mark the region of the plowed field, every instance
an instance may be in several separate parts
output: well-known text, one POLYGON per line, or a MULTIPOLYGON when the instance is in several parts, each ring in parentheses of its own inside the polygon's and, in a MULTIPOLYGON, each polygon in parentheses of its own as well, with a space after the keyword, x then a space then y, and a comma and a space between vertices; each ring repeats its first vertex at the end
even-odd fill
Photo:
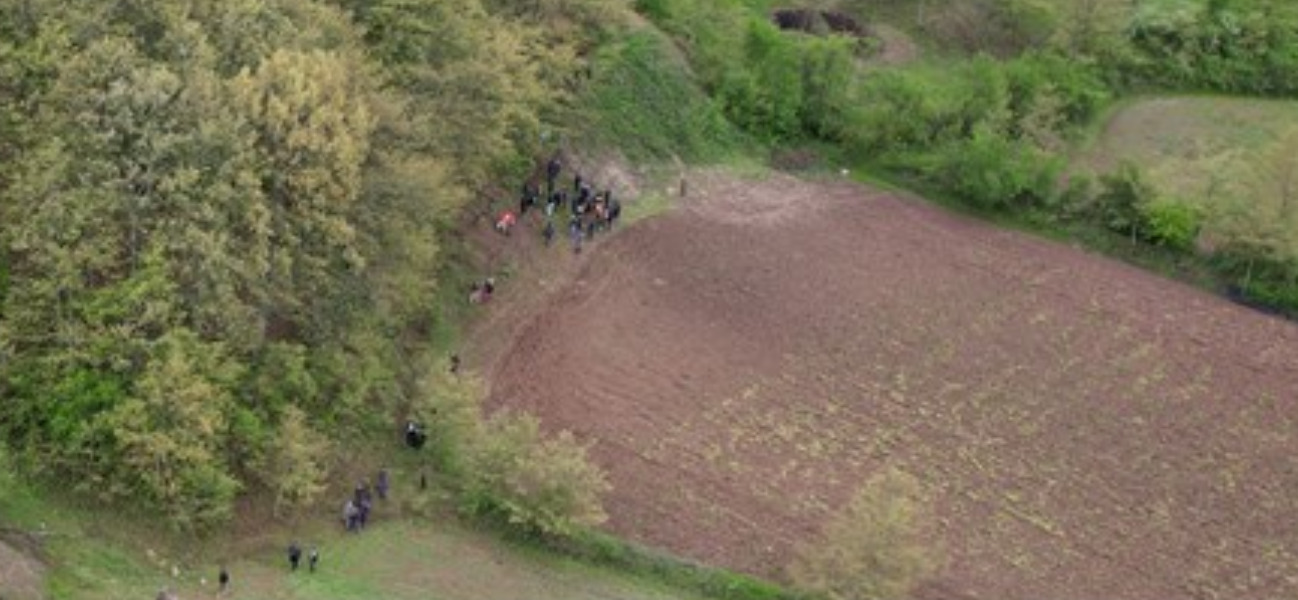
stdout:
POLYGON ((593 456, 612 476, 608 528, 633 540, 710 563, 779 578, 796 544, 810 537, 866 477, 887 463, 918 475, 933 492, 945 568, 919 592, 929 598, 1043 599, 1298 598, 1298 326, 1102 257, 944 212, 928 204, 844 182, 807 182, 780 175, 747 181, 712 172, 690 180, 690 198, 674 210, 600 241, 577 259, 554 248, 544 259, 574 261, 570 277, 544 270, 545 285, 527 285, 525 272, 512 291, 530 298, 490 309, 520 311, 516 319, 492 318, 509 334, 488 365, 492 406, 525 409, 594 443, 593 456))

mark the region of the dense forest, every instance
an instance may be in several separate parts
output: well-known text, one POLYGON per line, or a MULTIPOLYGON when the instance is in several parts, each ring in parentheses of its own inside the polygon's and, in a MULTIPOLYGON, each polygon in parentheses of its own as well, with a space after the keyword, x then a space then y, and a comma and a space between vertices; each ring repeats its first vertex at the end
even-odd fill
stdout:
POLYGON ((1290 183, 1294 140, 1238 163, 1272 167, 1254 178, 1270 187, 1238 191, 1267 210, 1197 214, 1158 201, 1137 172, 1067 173, 1066 150, 1114 99, 1145 91, 1211 92, 1282 97, 1298 95, 1298 8, 1282 0, 1147 1, 1113 0, 852 0, 807 3, 841 11, 866 24, 885 18, 931 40, 938 58, 902 68, 871 66, 872 37, 784 33, 768 16, 775 4, 758 0, 638 0, 632 7, 614 0, 230 0, 69 2, 65 0, 0 0, 0 424, 0 433, 24 473, 70 483, 80 492, 164 513, 178 527, 199 528, 228 519, 237 495, 260 490, 284 507, 312 503, 323 488, 339 439, 390 426, 425 389, 420 383, 436 361, 430 345, 446 241, 464 207, 524 174, 566 128, 643 159, 711 160, 742 149, 820 144, 893 179, 977 208, 1091 222, 1151 245, 1188 248, 1201 228, 1215 232, 1214 268, 1272 306, 1298 308, 1298 206, 1290 183))
POLYGON ((430 363, 429 339, 443 241, 460 208, 479 197, 492 176, 524 170, 538 145, 538 131, 571 94, 577 49, 592 29, 579 2, 516 13, 509 3, 487 6, 476 0, 404 0, 326 3, 309 0, 128 0, 87 4, 50 0, 6 0, 0 4, 0 229, 4 249, 0 283, 0 431, 24 472, 68 483, 81 492, 163 513, 176 525, 192 529, 224 520, 241 491, 267 490, 282 507, 311 502, 321 489, 338 440, 373 426, 389 427, 430 363))

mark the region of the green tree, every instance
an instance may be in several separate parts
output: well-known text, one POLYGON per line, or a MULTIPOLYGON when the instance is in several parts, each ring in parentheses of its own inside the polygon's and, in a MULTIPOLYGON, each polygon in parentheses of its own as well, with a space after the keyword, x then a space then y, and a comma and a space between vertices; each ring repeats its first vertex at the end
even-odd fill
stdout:
POLYGON ((789 572, 793 580, 800 588, 835 600, 886 600, 905 597, 919 583, 936 571, 939 563, 925 540, 924 532, 930 518, 922 487, 914 477, 897 470, 888 470, 871 478, 843 509, 827 523, 819 539, 802 547, 789 572))
POLYGON ((231 399, 226 389, 238 375, 236 365, 230 362, 219 345, 203 343, 193 333, 176 328, 160 338, 150 353, 149 361, 135 387, 135 394, 103 415, 104 423, 116 442, 121 470, 121 496, 142 499, 148 507, 163 512, 174 526, 186 529, 200 528, 228 519, 231 509, 231 501, 240 487, 223 458, 224 439, 231 399))
MULTIPOLYGON (((366 10, 367 41, 394 81, 411 96, 399 117, 403 131, 395 132, 406 147, 453 164, 450 180, 468 187, 477 187, 489 173, 513 157, 532 148, 540 130, 539 115, 563 90, 561 75, 542 71, 548 66, 533 57, 547 55, 541 31, 523 27, 488 13, 478 0, 381 0, 366 10)), ((549 65, 553 71, 572 68, 549 65)))
POLYGON ((566 431, 548 439, 542 436, 539 423, 534 417, 523 413, 501 413, 486 421, 481 436, 471 448, 470 460, 471 470, 470 497, 479 498, 492 508, 502 511, 511 523, 548 535, 570 535, 579 528, 597 525, 607 519, 599 499, 609 488, 604 473, 588 461, 587 448, 566 431))
POLYGON ((335 52, 276 50, 253 71, 245 70, 232 82, 235 98, 254 133, 256 150, 265 162, 259 177, 265 204, 255 208, 260 216, 264 253, 252 257, 268 282, 262 313, 273 338, 283 336, 294 327, 315 326, 307 334, 322 335, 325 325, 310 318, 320 314, 316 300, 328 297, 342 271, 363 269, 366 261, 357 248, 355 226, 346 218, 362 187, 362 166, 369 153, 369 137, 374 125, 368 98, 364 66, 355 57, 335 52))
POLYGON ((277 514, 282 514, 287 510, 310 505, 326 488, 327 467, 331 452, 331 444, 323 435, 309 425, 305 412, 290 404, 284 410, 275 436, 266 449, 260 470, 263 478, 269 483, 274 494, 274 509, 277 514))

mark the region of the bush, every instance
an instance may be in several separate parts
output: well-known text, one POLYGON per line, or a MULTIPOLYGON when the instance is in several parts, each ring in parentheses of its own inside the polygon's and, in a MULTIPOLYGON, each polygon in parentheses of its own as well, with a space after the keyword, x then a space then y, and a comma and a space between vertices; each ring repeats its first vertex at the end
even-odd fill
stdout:
POLYGON ((1086 172, 1077 172, 1069 175, 1065 188, 1060 195, 1057 205, 1057 209, 1061 216, 1068 218, 1083 214, 1091 210, 1097 196, 1096 179, 1093 174, 1086 172))
POLYGON ((1101 176, 1101 193, 1096 197, 1095 216, 1103 226, 1118 233, 1129 234, 1133 240, 1137 237, 1143 218, 1140 208, 1155 200, 1156 190, 1139 168, 1131 163, 1123 163, 1117 171, 1101 176))
POLYGON ((512 524, 520 526, 525 530, 549 536, 569 536, 581 527, 597 525, 607 519, 599 499, 609 488, 604 474, 587 460, 587 447, 577 442, 570 432, 564 431, 549 440, 542 437, 538 421, 529 414, 500 413, 486 423, 481 437, 471 450, 470 508, 475 512, 500 512, 512 524))
POLYGON ((929 516, 919 481, 903 472, 890 469, 868 481, 843 510, 828 523, 821 538, 816 543, 803 547, 790 569, 791 578, 801 588, 834 600, 879 600, 905 597, 918 583, 936 571, 939 562, 923 541, 922 529, 929 516))
POLYGON ((1129 28, 1129 38, 1134 54, 1123 61, 1110 66, 1116 71, 1129 74, 1131 78, 1154 84, 1185 89, 1206 89, 1238 93, 1273 95, 1288 95, 1298 92, 1298 76, 1294 68, 1298 61, 1298 12, 1291 3, 1280 0, 1259 0, 1251 2, 1182 3, 1174 7, 1153 3, 1137 11, 1129 28))
POLYGON ((474 378, 436 375, 426 378, 421 392, 423 399, 415 408, 414 419, 425 424, 429 439, 426 449, 461 494, 462 509, 471 515, 501 519, 529 534, 557 537, 571 536, 581 528, 598 524, 606 518, 599 497, 609 489, 604 473, 588 461, 587 448, 565 430, 552 437, 543 436, 538 420, 527 414, 503 412, 488 418, 483 415, 480 406, 482 387, 474 378))
POLYGON ((1201 223, 1200 213, 1193 207, 1181 201, 1158 199, 1140 206, 1141 217, 1144 222, 1146 238, 1154 243, 1180 250, 1189 250, 1197 238, 1201 223))
POLYGON ((1060 168, 1058 160, 1024 143, 1008 139, 984 128, 979 128, 969 140, 949 145, 937 158, 937 182, 966 202, 981 209, 998 210, 1030 207, 1040 204, 1051 197, 1054 183, 1060 168))

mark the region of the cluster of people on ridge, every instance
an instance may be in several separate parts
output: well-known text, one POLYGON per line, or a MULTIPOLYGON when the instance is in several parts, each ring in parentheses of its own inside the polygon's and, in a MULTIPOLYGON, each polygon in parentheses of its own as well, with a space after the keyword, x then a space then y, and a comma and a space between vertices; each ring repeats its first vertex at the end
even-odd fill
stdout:
POLYGON ((523 183, 517 213, 511 210, 503 211, 495 222, 496 231, 509 235, 520 219, 531 210, 543 210, 544 224, 541 231, 545 245, 550 246, 558 232, 556 222, 564 210, 568 213, 566 229, 574 253, 581 253, 583 241, 592 239, 598 231, 612 229, 621 214, 621 202, 613 196, 611 188, 599 192, 577 172, 573 172, 573 184, 571 193, 558 187, 558 181, 563 169, 562 163, 557 156, 547 162, 545 173, 546 187, 544 197, 534 179, 523 183))

